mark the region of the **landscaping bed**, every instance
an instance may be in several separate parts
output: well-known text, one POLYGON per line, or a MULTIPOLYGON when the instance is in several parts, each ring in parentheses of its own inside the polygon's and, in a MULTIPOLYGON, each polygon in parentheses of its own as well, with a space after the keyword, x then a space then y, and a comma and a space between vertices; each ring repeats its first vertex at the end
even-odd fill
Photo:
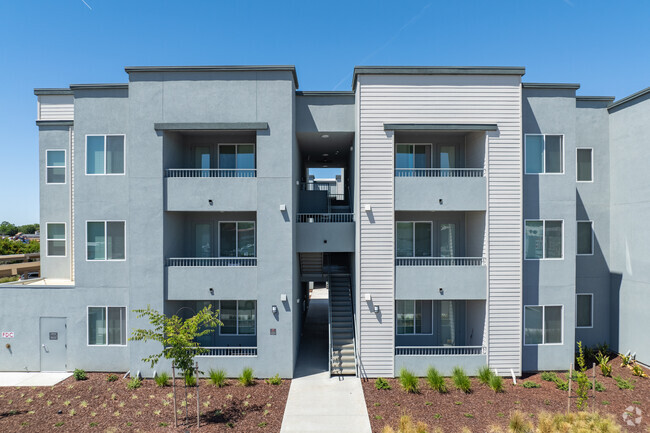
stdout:
MULTIPOLYGON (((89 373, 87 380, 76 380, 72 376, 54 387, 14 387, 0 388, 0 432, 24 432, 73 431, 77 432, 134 431, 148 432, 167 431, 184 432, 190 428, 196 431, 196 388, 188 388, 188 424, 184 425, 186 407, 182 405, 184 394, 182 380, 176 379, 177 404, 179 427, 174 429, 172 386, 158 387, 153 380, 143 380, 140 388, 127 390, 128 379, 119 378, 111 382, 107 381, 108 373, 89 373)), ((227 380, 226 386, 219 388, 213 386, 205 379, 201 379, 199 388, 201 417, 201 432, 279 432, 290 385, 290 380, 284 380, 278 385, 272 385, 257 379, 254 385, 245 387, 238 384, 237 380, 227 380)))
MULTIPOLYGON (((398 379, 386 379, 391 389, 376 389, 374 380, 363 381, 364 394, 373 432, 380 432, 387 424, 396 429, 401 415, 409 415, 414 422, 425 422, 431 431, 439 427, 446 433, 460 432, 465 426, 474 432, 484 432, 490 426, 506 427, 512 412, 522 411, 533 423, 540 412, 562 413, 567 411, 567 391, 559 390, 554 382, 542 380, 540 373, 517 379, 517 386, 513 386, 511 378, 503 378, 504 391, 497 393, 475 378, 471 378, 471 392, 467 394, 455 388, 451 378, 445 378, 448 393, 442 394, 430 388, 426 378, 419 378, 419 393, 408 393, 404 391, 398 379), (521 385, 527 381, 538 384, 540 388, 526 388, 521 385)), ((622 416, 630 406, 640 409, 643 413, 640 425, 629 427, 630 431, 650 432, 650 378, 635 377, 629 368, 621 366, 621 358, 617 357, 611 361, 613 377, 604 377, 596 364, 596 378, 606 389, 593 396, 593 391, 589 389, 588 411, 596 410, 603 414, 611 414, 621 426, 627 427, 622 416), (615 376, 629 381, 635 389, 619 389, 615 376)), ((577 397, 573 391, 570 410, 577 411, 577 397)), ((565 372, 556 372, 559 379, 565 379, 565 372)), ((587 369, 587 376, 592 379, 592 369, 587 369)), ((571 388, 575 391, 576 385, 574 381, 571 388)))

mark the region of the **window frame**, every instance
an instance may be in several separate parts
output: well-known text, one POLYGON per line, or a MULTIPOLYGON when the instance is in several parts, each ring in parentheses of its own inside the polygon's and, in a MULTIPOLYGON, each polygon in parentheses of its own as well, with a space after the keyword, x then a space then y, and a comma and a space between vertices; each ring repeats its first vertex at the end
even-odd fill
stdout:
POLYGON ((563 175, 566 173, 565 138, 565 134, 556 134, 550 133, 546 134, 538 133, 529 133, 524 135, 524 156, 523 160, 524 168, 524 174, 527 175, 563 175), (527 140, 529 136, 543 136, 543 144, 542 165, 543 171, 539 173, 529 173, 527 170, 526 158, 527 152, 527 140), (561 138, 562 171, 558 173, 546 173, 546 136, 560 136, 561 138))
POLYGON ((595 245, 594 220, 576 220, 576 256, 594 256, 595 245), (591 223, 591 253, 580 253, 578 248, 579 244, 578 227, 580 223, 591 223))
POLYGON ((532 347, 539 346, 560 346, 564 345, 564 323, 565 319, 564 312, 564 304, 549 304, 547 305, 524 305, 523 312, 523 338, 524 346, 528 346, 532 347), (538 344, 530 343, 526 343, 526 307, 542 307, 542 336, 543 342, 538 344), (546 329, 545 326, 546 308, 548 307, 561 307, 561 322, 560 326, 561 334, 561 343, 545 343, 545 333, 546 329))
POLYGON ((129 338, 128 337, 128 307, 125 305, 87 305, 86 318, 87 325, 86 328, 87 334, 86 343, 87 347, 127 347, 129 338), (108 344, 108 308, 124 308, 125 310, 124 320, 125 336, 125 340, 124 344, 108 344), (89 341, 90 334, 89 309, 92 308, 105 308, 106 325, 105 323, 106 338, 104 344, 90 344, 89 341))
POLYGON ((576 310, 575 325, 576 329, 593 329, 594 325, 594 293, 576 293, 576 310), (588 296, 591 298, 590 305, 590 312, 591 310, 590 316, 591 322, 590 326, 578 326, 578 304, 577 300, 578 296, 588 296))
POLYGON ((219 311, 219 316, 221 312, 221 303, 224 301, 235 302, 236 330, 235 334, 222 334, 222 327, 218 325, 219 331, 219 336, 228 337, 257 337, 258 311, 258 305, 256 299, 237 299, 231 300, 227 299, 218 301, 219 311), (254 333, 250 334, 239 334, 239 302, 244 302, 246 301, 251 301, 255 303, 255 320, 254 333))
POLYGON ((46 257, 67 258, 68 254, 67 241, 67 224, 64 222, 45 222, 45 241, 46 257), (50 239, 48 236, 49 232, 48 227, 51 224, 64 224, 64 237, 63 241, 64 241, 65 255, 50 255, 49 250, 49 241, 52 240, 61 241, 61 239, 50 239))
POLYGON ((395 240, 395 249, 394 253, 396 258, 432 258, 436 257, 434 254, 434 226, 433 221, 399 221, 395 221, 395 238, 397 234, 397 223, 409 223, 413 224, 412 230, 413 238, 413 242, 412 246, 413 254, 412 256, 397 256, 397 243, 395 240), (415 255, 415 244, 416 240, 415 233, 415 223, 426 223, 430 225, 430 246, 431 256, 419 256, 415 255))
POLYGON ((127 171, 126 160, 126 149, 127 145, 126 138, 126 134, 86 134, 85 137, 85 148, 84 146, 85 153, 84 157, 85 161, 85 175, 90 176, 125 176, 127 171), (107 137, 111 136, 123 136, 123 165, 124 169, 123 173, 106 173, 107 160, 106 153, 107 137), (103 163, 104 173, 88 173, 88 137, 104 137, 103 158, 104 165, 103 163))
POLYGON ((218 143, 216 151, 216 161, 217 169, 222 170, 257 170, 257 147, 255 143, 218 143), (247 145, 253 146, 254 165, 254 169, 240 169, 238 166, 238 159, 237 157, 239 153, 238 150, 239 146, 249 146, 247 145), (221 146, 235 146, 235 168, 221 168, 220 164, 221 146))
POLYGON ((217 258, 229 258, 234 259, 245 258, 257 258, 257 234, 256 221, 242 220, 240 221, 217 221, 217 258), (235 238, 236 242, 235 248, 236 254, 239 254, 239 247, 238 224, 241 223, 252 223, 254 231, 254 256, 250 257, 236 255, 235 257, 223 256, 221 254, 221 223, 232 223, 236 224, 236 234, 235 238))
POLYGON ((47 149, 45 156, 45 185, 66 185, 68 176, 67 175, 67 153, 66 149, 47 149), (64 168, 64 182, 48 182, 48 168, 64 168), (48 153, 51 152, 61 152, 61 150, 64 154, 64 166, 48 166, 48 153))
POLYGON ((580 147, 576 148, 576 182, 583 183, 593 183, 594 181, 595 176, 594 171, 594 151, 593 147, 580 147), (581 150, 589 150, 591 156, 590 160, 591 166, 591 180, 579 180, 578 177, 578 152, 581 150))
POLYGON ((435 317, 434 309, 433 300, 427 299, 394 299, 395 305, 395 335, 406 336, 431 336, 435 334, 434 323, 435 317), (404 302, 413 302, 414 319, 413 320, 413 333, 402 333, 398 332, 397 307, 397 301, 404 302), (416 332, 415 322, 416 302, 429 302, 431 305, 431 333, 416 332))
POLYGON ((565 238, 565 228, 564 219, 524 219, 523 236, 524 237, 523 241, 523 256, 525 261, 555 260, 556 261, 560 260, 564 260, 565 238), (543 243, 542 251, 544 257, 540 258, 527 258, 526 255, 526 222, 539 222, 543 222, 543 231, 542 235, 543 243), (561 257, 555 257, 549 258, 545 257, 546 253, 546 221, 560 221, 562 224, 562 231, 561 238, 562 242, 561 257))
POLYGON ((85 253, 87 262, 122 262, 127 260, 127 225, 126 220, 86 220, 85 229, 85 253), (120 222, 124 223, 124 259, 108 259, 107 248, 107 222, 120 222), (94 222, 100 222, 104 223, 104 259, 88 259, 88 223, 92 223, 94 222))
POLYGON ((424 170, 433 168, 434 162, 434 144, 431 142, 415 142, 397 143, 397 141, 394 145, 394 170, 424 170), (413 146, 411 154, 413 158, 413 166, 409 167, 397 167, 396 163, 397 159, 397 146, 405 146, 413 146), (421 168, 417 168, 414 166, 415 162, 415 146, 428 146, 430 149, 429 167, 421 168))

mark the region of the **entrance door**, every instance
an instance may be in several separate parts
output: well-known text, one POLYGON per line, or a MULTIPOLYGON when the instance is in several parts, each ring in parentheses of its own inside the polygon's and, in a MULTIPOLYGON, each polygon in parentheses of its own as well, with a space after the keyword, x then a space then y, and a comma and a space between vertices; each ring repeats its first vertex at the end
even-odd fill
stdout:
POLYGON ((67 365, 66 318, 62 318, 40 317, 40 345, 41 359, 41 371, 67 371, 67 365))

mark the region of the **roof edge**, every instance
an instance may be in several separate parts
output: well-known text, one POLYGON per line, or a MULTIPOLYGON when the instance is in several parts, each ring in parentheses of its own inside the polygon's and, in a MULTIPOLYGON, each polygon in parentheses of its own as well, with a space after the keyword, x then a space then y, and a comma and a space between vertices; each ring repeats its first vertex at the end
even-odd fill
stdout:
POLYGON ((296 96, 354 96, 354 91, 296 91, 296 96))
POLYGON ((194 122, 186 123, 168 122, 162 123, 154 123, 154 129, 161 131, 195 131, 218 130, 222 131, 229 130, 237 131, 248 130, 268 130, 268 122, 214 122, 210 123, 194 122))
POLYGON ((117 90, 124 89, 128 90, 128 83, 94 83, 92 84, 71 84, 70 87, 71 91, 78 90, 117 90))
POLYGON ((400 131, 398 130, 421 131, 498 131, 498 124, 460 124, 412 123, 384 123, 384 130, 389 130, 400 131))
POLYGON ((522 83, 522 88, 541 89, 559 89, 576 90, 580 88, 580 83, 522 83))
POLYGON ((71 126, 75 123, 74 122, 73 120, 36 120, 36 124, 38 127, 45 126, 71 126))
POLYGON ((576 100, 579 101, 603 102, 608 102, 610 103, 615 100, 615 96, 576 96, 576 100))
POLYGON ((40 96, 41 95, 72 95, 73 93, 72 89, 66 88, 35 88, 34 91, 34 95, 40 96))
POLYGON ((608 106, 608 110, 610 110, 614 108, 619 107, 645 95, 650 93, 650 87, 648 87, 644 89, 632 94, 617 101, 608 106))

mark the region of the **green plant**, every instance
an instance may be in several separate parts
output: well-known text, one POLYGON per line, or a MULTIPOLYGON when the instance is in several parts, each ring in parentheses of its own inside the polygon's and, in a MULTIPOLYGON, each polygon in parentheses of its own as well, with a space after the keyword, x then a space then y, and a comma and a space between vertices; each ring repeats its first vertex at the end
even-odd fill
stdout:
POLYGON ((622 367, 628 366, 632 361, 632 360, 631 356, 627 356, 622 354, 620 356, 622 361, 621 366, 622 367))
POLYGON ((401 368, 399 375, 399 381, 402 387, 406 392, 411 393, 419 393, 419 382, 417 377, 411 372, 405 368, 401 368))
POLYGON ((129 390, 133 390, 141 387, 142 384, 142 380, 135 376, 130 379, 131 380, 127 383, 127 387, 129 390))
POLYGON ((254 385, 254 382, 253 369, 249 367, 245 367, 242 372, 238 379, 239 383, 244 386, 250 386, 254 385))
POLYGON ((588 407, 588 392, 592 385, 586 373, 586 365, 584 353, 581 340, 577 342, 578 350, 578 354, 576 361, 579 369, 576 373, 576 385, 577 405, 578 409, 583 410, 588 407))
POLYGON ((546 372, 546 371, 541 373, 541 379, 545 381, 555 382, 555 381, 558 377, 556 373, 554 372, 546 372))
POLYGON ((452 379, 454 384, 456 388, 466 393, 471 393, 471 382, 469 378, 462 367, 457 366, 453 368, 452 373, 452 379))
POLYGON ((64 422, 58 422, 54 424, 54 427, 60 427, 64 425, 64 422))
POLYGON ((596 380, 595 383, 595 389, 597 392, 601 392, 606 391, 606 387, 600 382, 596 380))
POLYGON ((596 360, 601 370, 601 373, 606 377, 611 377, 612 370, 612 366, 609 362, 610 358, 609 356, 600 351, 599 351, 597 355, 596 356, 596 360))
POLYGON ((494 392, 499 393, 504 391, 503 378, 494 374, 490 377, 489 386, 494 392))
POLYGON ((528 380, 527 380, 522 383, 522 387, 530 389, 533 388, 540 388, 541 386, 541 385, 535 382, 528 380))
POLYGON ((631 368, 633 376, 643 377, 647 377, 642 367, 635 363, 634 363, 631 368))
POLYGON ((437 391, 442 394, 447 393, 448 391, 444 377, 434 367, 430 367, 427 371, 427 381, 429 385, 433 390, 437 391))
POLYGON ((634 390, 635 388, 631 381, 624 379, 619 376, 617 376, 613 378, 616 382, 619 389, 626 390, 634 390))
POLYGON ((532 432, 533 428, 532 424, 528 421, 526 417, 521 411, 516 411, 511 414, 508 425, 510 432, 515 433, 527 433, 532 432))
POLYGON ((389 382, 385 379, 381 377, 378 377, 375 381, 375 388, 378 390, 390 390, 391 388, 389 382))
POLYGON ((168 384, 170 378, 168 373, 164 372, 163 372, 155 376, 154 380, 157 386, 160 387, 165 387, 169 385, 169 382, 168 384))
POLYGON ((467 418, 474 418, 474 416, 472 414, 468 413, 464 413, 463 415, 467 418))
POLYGON ((113 382, 118 380, 120 378, 115 374, 109 374, 108 376, 107 374, 106 381, 109 382, 113 382))
POLYGON ((186 372, 186 374, 184 374, 184 381, 186 386, 191 387, 192 387, 196 386, 197 382, 197 377, 191 374, 186 372))
POLYGON ((75 369, 73 373, 73 377, 78 381, 87 380, 88 377, 87 376, 86 372, 82 369, 75 369))
POLYGON ((208 372, 208 377, 211 384, 219 388, 226 385, 226 372, 221 369, 215 370, 211 368, 208 372))
POLYGON ((479 368, 477 377, 480 382, 485 385, 489 385, 490 380, 491 378, 494 374, 487 365, 486 366, 479 368))
POLYGON ((280 378, 279 374, 276 374, 276 375, 272 377, 265 380, 266 383, 268 384, 275 385, 279 385, 282 383, 282 379, 280 378))

